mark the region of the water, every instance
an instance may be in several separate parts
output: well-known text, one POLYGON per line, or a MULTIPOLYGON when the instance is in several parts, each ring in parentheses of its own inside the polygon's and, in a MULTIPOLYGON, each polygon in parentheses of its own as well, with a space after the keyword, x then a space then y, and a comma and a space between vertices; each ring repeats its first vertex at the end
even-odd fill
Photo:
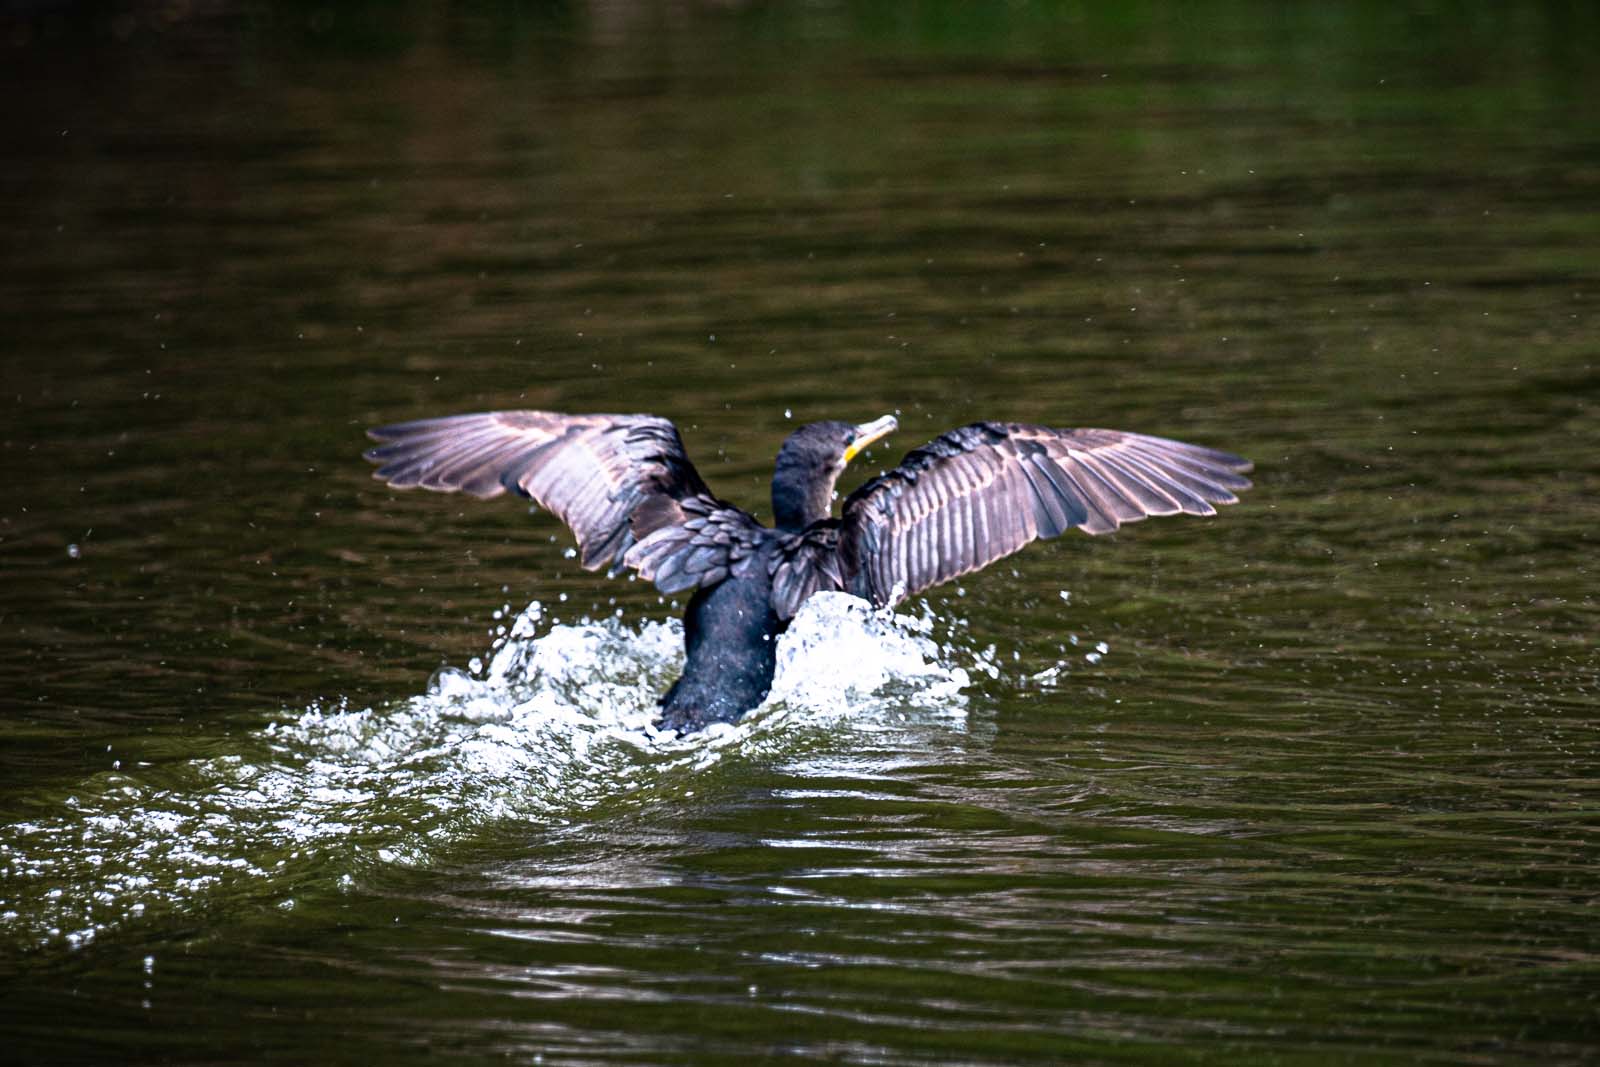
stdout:
POLYGON ((441 851, 489 827, 567 821, 598 805, 672 803, 725 755, 790 754, 796 735, 874 730, 909 719, 902 702, 928 713, 947 705, 963 719, 967 669, 944 665, 960 653, 925 636, 935 623, 880 613, 858 599, 830 592, 809 602, 779 646, 782 665, 769 705, 734 726, 720 724, 705 737, 685 738, 656 729, 654 694, 668 686, 682 664, 682 631, 676 621, 628 626, 617 619, 542 626, 543 606, 536 602, 512 621, 487 665, 440 671, 422 696, 381 708, 317 705, 234 740, 227 753, 158 768, 143 759, 84 781, 57 816, 14 825, 0 851, 19 888, 5 917, 12 932, 47 946, 62 940, 75 948, 153 909, 185 912, 225 892, 270 894, 284 910, 295 908, 294 887, 318 869, 345 868, 338 885, 352 885, 352 865, 428 865, 441 851))
POLYGON ((895 5, 231 8, 32 9, 0 16, 11 108, 0 119, 0 324, 0 472, 0 1030, 20 1061, 486 1059, 552 1063, 1585 1062, 1600 1050, 1600 665, 1594 653, 1600 144, 1593 131, 1595 17, 1565 5, 1088 7, 895 5), (676 669, 677 613, 646 585, 583 574, 554 525, 514 504, 390 492, 368 478, 362 428, 413 416, 513 405, 668 414, 717 492, 762 514, 771 453, 805 419, 900 414, 901 432, 858 464, 862 478, 943 429, 980 416, 1137 429, 1231 449, 1258 462, 1257 488, 1214 520, 1163 520, 1035 548, 883 617, 841 597, 812 604, 788 637, 775 696, 747 723, 685 742, 654 733, 649 709, 676 669))

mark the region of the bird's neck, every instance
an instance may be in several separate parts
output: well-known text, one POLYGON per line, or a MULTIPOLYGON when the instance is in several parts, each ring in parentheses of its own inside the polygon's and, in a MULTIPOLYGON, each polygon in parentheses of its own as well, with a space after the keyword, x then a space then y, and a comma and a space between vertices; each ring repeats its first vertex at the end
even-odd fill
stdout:
POLYGON ((771 491, 774 523, 779 530, 797 532, 830 516, 835 477, 810 467, 785 462, 785 456, 780 453, 772 483, 771 491))

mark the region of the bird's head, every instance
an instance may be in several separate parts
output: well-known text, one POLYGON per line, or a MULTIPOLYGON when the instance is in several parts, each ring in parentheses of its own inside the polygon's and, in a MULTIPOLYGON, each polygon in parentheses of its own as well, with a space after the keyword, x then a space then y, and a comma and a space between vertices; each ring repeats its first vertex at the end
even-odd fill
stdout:
POLYGON ((898 429, 895 416, 886 415, 867 423, 856 425, 834 420, 806 424, 789 435, 779 452, 772 484, 772 497, 775 523, 780 529, 799 530, 830 515, 833 487, 848 463, 868 447, 898 429))

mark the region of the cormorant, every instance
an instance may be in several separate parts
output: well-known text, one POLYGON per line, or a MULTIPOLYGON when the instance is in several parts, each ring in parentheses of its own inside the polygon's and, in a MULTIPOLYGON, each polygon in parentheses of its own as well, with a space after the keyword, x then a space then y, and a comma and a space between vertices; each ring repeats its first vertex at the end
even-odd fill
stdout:
POLYGON ((713 495, 691 463, 675 425, 657 416, 503 411, 425 419, 372 429, 375 476, 396 488, 419 487, 491 498, 510 490, 548 509, 572 529, 586 570, 632 568, 667 594, 692 593, 684 617, 687 657, 683 674, 660 700, 662 726, 682 732, 737 719, 764 699, 774 678, 776 639, 813 591, 842 589, 882 607, 1010 555, 1037 538, 1052 538, 1074 527, 1099 535, 1150 515, 1211 515, 1249 485, 1250 462, 1229 453, 1158 437, 1101 429, 1065 429, 985 420, 946 432, 847 496, 838 519, 830 516, 835 482, 851 459, 898 427, 893 415, 857 426, 837 421, 810 423, 790 434, 779 451, 771 488, 774 529, 713 495))

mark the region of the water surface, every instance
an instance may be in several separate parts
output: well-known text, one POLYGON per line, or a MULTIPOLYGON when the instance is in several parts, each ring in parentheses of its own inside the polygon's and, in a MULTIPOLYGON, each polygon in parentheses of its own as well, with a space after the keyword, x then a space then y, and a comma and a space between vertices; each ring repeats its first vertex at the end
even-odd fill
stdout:
POLYGON ((594 5, 34 9, 4 16, 7 164, 0 176, 0 352, 7 417, 0 431, 0 1030, 24 1062, 502 1058, 549 1063, 1582 1062, 1600 1051, 1600 664, 1594 650, 1600 163, 1594 16, 1573 5, 1124 6, 911 4, 594 5), (365 426, 414 416, 509 406, 667 414, 717 492, 763 515, 771 454, 800 421, 900 413, 901 433, 861 464, 868 475, 941 430, 981 416, 1142 430, 1232 449, 1258 462, 1257 489, 1215 520, 1163 520, 1038 547, 881 618, 839 601, 808 608, 773 700, 750 723, 685 743, 649 731, 651 701, 676 670, 674 607, 646 586, 582 573, 558 527, 518 506, 387 491, 359 460, 365 426))

